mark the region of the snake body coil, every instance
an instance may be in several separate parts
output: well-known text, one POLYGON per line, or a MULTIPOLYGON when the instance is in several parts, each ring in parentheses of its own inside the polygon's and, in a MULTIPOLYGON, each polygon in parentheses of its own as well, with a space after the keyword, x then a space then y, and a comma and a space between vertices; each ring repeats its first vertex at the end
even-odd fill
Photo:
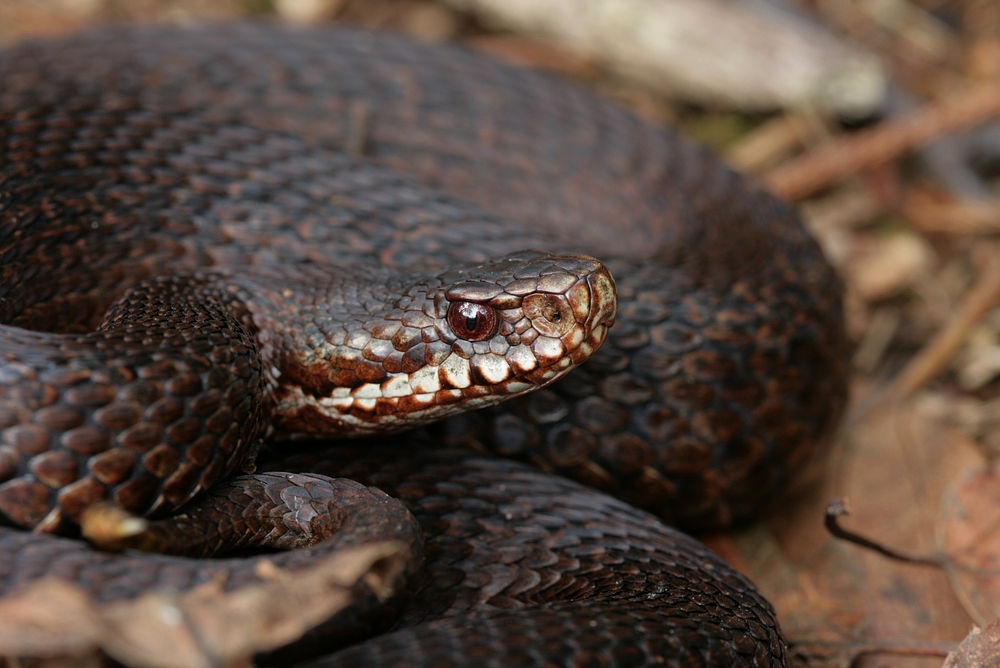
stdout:
MULTIPOLYGON (((815 459, 843 407, 846 384, 838 282, 792 212, 691 145, 569 84, 507 67, 450 46, 419 46, 394 36, 241 25, 183 30, 132 29, 19 45, 0 55, 0 519, 36 533, 0 528, 2 591, 52 572, 86 583, 98 599, 126 598, 152 586, 190 587, 225 572, 229 588, 254 579, 254 559, 201 561, 180 557, 95 552, 79 541, 38 533, 72 533, 86 509, 101 499, 158 518, 203 494, 182 521, 216 526, 240 499, 266 503, 287 493, 335 513, 372 494, 379 513, 396 512, 386 496, 353 483, 330 490, 313 474, 344 475, 399 497, 420 522, 371 520, 397 538, 427 556, 399 630, 330 656, 328 665, 467 662, 471 665, 564 664, 781 665, 786 651, 770 608, 748 582, 699 545, 631 506, 551 475, 567 475, 683 525, 721 525, 744 518, 815 459), (397 431, 450 415, 454 417, 397 438, 425 454, 380 443, 331 449, 319 445, 282 460, 282 437, 368 435, 397 431), (253 459, 262 436, 278 442, 268 457, 268 478, 219 482, 253 459), (457 450, 431 451, 431 442, 484 449, 537 464, 547 473, 457 450)), ((310 557, 294 550, 272 558, 292 570, 310 557)))

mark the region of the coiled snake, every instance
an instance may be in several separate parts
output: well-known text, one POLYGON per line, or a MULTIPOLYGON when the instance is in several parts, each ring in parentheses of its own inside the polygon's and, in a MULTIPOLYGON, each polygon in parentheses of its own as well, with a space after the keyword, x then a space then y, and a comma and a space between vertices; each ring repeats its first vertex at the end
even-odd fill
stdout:
MULTIPOLYGON (((190 587, 224 573, 228 588, 253 580, 255 558, 205 559, 96 551, 72 536, 85 509, 103 499, 152 517, 167 516, 206 489, 156 545, 167 552, 198 552, 191 536, 240 529, 246 503, 266 517, 288 500, 340 514, 373 497, 378 513, 407 513, 370 484, 403 501, 416 519, 358 521, 360 533, 384 531, 415 549, 413 597, 394 631, 322 658, 323 665, 706 665, 782 665, 787 651, 770 607, 749 582, 700 545, 605 491, 683 526, 723 525, 744 518, 815 459, 843 406, 846 382, 837 280, 789 209, 726 169, 700 149, 568 83, 501 65, 455 47, 418 45, 392 35, 238 25, 211 28, 114 30, 16 46, 0 54, 0 513, 0 580, 3 592, 47 573, 83 582, 99 600, 128 597, 153 586, 190 587), (346 446, 286 440, 295 436, 369 435, 346 446), (255 459, 266 475, 231 478, 255 459), (329 482, 322 475, 341 475, 363 483, 329 482), (444 422, 384 437, 448 415, 444 422), (542 467, 486 456, 486 450, 542 467)), ((266 557, 291 570, 338 541, 266 557)))

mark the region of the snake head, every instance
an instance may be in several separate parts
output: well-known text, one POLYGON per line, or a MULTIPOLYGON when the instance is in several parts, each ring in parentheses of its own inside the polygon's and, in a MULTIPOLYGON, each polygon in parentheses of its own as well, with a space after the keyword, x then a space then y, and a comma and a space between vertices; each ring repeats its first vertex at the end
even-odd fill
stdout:
POLYGON ((479 264, 453 268, 439 274, 408 279, 398 290, 386 289, 398 282, 391 278, 372 292, 395 293, 377 310, 368 305, 363 323, 330 333, 324 353, 297 362, 308 367, 308 374, 286 369, 274 390, 278 429, 285 432, 345 436, 404 429, 470 409, 483 407, 549 384, 582 362, 600 346, 615 318, 617 306, 615 282, 608 268, 592 257, 525 251, 479 264))

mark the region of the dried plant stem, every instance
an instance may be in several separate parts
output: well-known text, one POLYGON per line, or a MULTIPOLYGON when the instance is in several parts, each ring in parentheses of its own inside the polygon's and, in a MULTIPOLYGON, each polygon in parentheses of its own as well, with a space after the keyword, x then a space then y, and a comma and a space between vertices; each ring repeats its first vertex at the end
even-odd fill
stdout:
POLYGON ((841 527, 838 522, 839 517, 850 514, 846 498, 829 502, 825 514, 825 526, 831 535, 837 538, 876 552, 891 559, 907 563, 939 567, 943 566, 941 558, 910 555, 894 550, 861 535, 841 527))
POLYGON ((826 650, 840 650, 849 654, 853 657, 852 666, 860 657, 876 654, 884 654, 900 656, 945 657, 957 647, 958 642, 918 643, 902 641, 894 642, 890 641, 865 643, 848 641, 804 640, 793 639, 791 645, 795 654, 808 657, 826 650))
POLYGON ((910 394, 920 388, 940 371, 967 337, 968 333, 981 319, 984 315, 1000 301, 1000 257, 994 257, 989 263, 976 283, 965 296, 954 316, 932 339, 915 358, 911 360, 890 385, 889 392, 897 397, 902 397, 910 394))
POLYGON ((802 199, 863 169, 886 163, 947 133, 974 127, 1000 115, 1000 85, 990 84, 975 89, 945 101, 929 104, 908 117, 883 123, 871 129, 857 132, 847 137, 832 140, 801 156, 769 171, 763 177, 764 182, 774 193, 792 200, 802 199))
POLYGON ((849 420, 853 425, 862 420, 876 410, 903 400, 921 388, 944 368, 971 331, 987 312, 1000 302, 1000 256, 995 256, 990 261, 975 284, 967 293, 952 318, 901 371, 892 382, 868 402, 861 406, 849 420))

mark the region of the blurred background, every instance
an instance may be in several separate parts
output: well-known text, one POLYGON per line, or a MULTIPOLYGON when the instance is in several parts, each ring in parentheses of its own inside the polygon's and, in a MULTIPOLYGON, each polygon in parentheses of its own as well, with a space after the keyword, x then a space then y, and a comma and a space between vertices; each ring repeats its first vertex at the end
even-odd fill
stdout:
POLYGON ((1000 615, 1000 485, 992 470, 1000 445, 1000 194, 1000 29, 998 0, 370 0, 0 0, 0 45, 110 24, 141 23, 181 24, 250 18, 305 24, 344 23, 405 32, 422 41, 454 40, 509 62, 571 78, 618 100, 652 122, 666 124, 712 147, 735 169, 751 175, 779 196, 793 201, 847 285, 845 308, 849 333, 855 343, 853 401, 823 484, 783 510, 734 535, 705 537, 711 546, 755 579, 776 607, 797 658, 805 666, 938 666, 975 623, 983 627, 1000 615), (900 563, 831 538, 822 525, 827 501, 847 496, 855 513, 845 523, 879 542, 936 561, 937 567, 900 563))

